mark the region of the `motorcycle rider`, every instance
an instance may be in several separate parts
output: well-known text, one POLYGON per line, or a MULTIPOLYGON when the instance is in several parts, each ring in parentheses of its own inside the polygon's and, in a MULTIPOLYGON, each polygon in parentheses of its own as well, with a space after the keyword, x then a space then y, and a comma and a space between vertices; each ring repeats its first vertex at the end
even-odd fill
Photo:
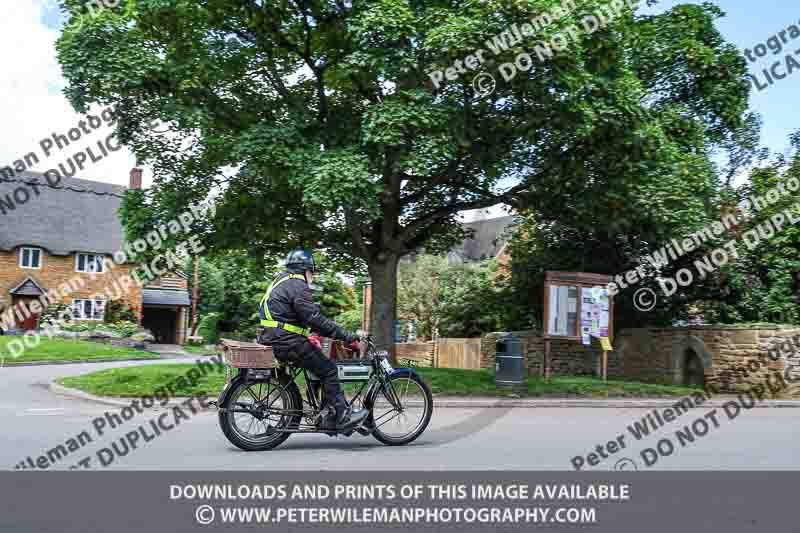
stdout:
POLYGON ((277 360, 294 362, 319 378, 323 387, 326 413, 322 421, 321 429, 340 431, 359 426, 367 417, 370 411, 362 409, 351 412, 339 382, 337 365, 323 355, 318 343, 309 341, 309 335, 312 328, 323 336, 343 341, 348 348, 360 351, 361 347, 357 335, 345 330, 323 315, 318 305, 313 302, 310 287, 316 267, 312 252, 298 249, 290 252, 286 259, 286 271, 277 276, 266 291, 259 308, 261 323, 258 338, 258 343, 272 346, 277 360))

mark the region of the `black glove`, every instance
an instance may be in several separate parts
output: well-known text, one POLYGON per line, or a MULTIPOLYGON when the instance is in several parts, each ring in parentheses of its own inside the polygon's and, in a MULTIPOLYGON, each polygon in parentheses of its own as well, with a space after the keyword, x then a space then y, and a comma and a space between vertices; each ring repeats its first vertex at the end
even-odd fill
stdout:
POLYGON ((344 331, 343 341, 345 345, 349 345, 356 341, 360 340, 360 336, 357 334, 352 332, 344 331))

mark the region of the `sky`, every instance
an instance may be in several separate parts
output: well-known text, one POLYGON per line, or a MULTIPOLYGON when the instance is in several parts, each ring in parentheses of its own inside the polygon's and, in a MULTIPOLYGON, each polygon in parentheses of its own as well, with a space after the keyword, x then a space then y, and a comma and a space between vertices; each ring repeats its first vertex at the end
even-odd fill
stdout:
MULTIPOLYGON (((42 172, 66 162, 71 156, 91 146, 95 154, 103 153, 96 143, 105 139, 112 131, 104 124, 61 149, 56 146, 49 149, 49 157, 44 150, 54 135, 64 135, 85 118, 73 111, 62 92, 65 83, 55 54, 55 42, 58 37, 60 21, 56 0, 0 0, 3 15, 0 21, 0 111, 5 127, 0 128, 0 167, 9 164, 34 151, 40 163, 31 165, 28 169, 42 172)), ((724 37, 742 50, 751 49, 794 24, 800 27, 800 11, 795 0, 719 0, 715 2, 728 15, 717 23, 724 37)), ((785 151, 788 147, 788 135, 800 127, 799 113, 800 70, 761 91, 753 91, 750 107, 764 117, 762 143, 775 151, 785 151)), ((94 163, 88 162, 77 177, 127 186, 129 173, 135 162, 134 156, 124 147, 94 163)), ((779 55, 768 51, 766 56, 750 64, 750 73, 764 81, 763 69, 791 54, 800 61, 800 37, 789 42, 779 55)), ((662 10, 680 3, 700 3, 664 0, 654 8, 643 8, 646 12, 662 10)), ((505 214, 500 208, 493 208, 487 214, 491 217, 505 214)), ((144 186, 151 184, 150 172, 145 168, 144 186)))

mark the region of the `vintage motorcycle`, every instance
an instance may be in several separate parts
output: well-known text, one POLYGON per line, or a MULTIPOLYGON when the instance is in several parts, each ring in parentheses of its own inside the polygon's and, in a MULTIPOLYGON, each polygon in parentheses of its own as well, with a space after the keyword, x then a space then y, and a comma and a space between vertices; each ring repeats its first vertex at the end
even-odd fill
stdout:
MULTIPOLYGON (((310 372, 293 364, 275 361, 273 368, 239 368, 237 373, 225 386, 217 403, 220 427, 230 442, 245 451, 263 451, 275 448, 295 433, 315 433, 336 434, 330 430, 321 428, 324 412, 320 380, 310 372), (302 384, 305 388, 305 396, 299 391, 302 384)), ((339 376, 346 394, 351 393, 348 402, 351 410, 360 406, 369 410, 370 414, 362 424, 338 434, 350 437, 355 433, 372 436, 386 445, 406 445, 417 439, 427 428, 433 412, 432 394, 429 387, 413 368, 392 368, 386 351, 377 351, 371 336, 363 339, 366 351, 363 359, 337 361, 339 376)))

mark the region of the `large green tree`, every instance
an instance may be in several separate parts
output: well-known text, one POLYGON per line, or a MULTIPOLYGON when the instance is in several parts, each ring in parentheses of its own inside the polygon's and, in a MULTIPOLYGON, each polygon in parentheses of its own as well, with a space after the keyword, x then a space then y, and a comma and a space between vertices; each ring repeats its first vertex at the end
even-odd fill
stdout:
POLYGON ((795 223, 800 213, 800 193, 791 191, 787 186, 790 180, 800 180, 800 131, 790 137, 791 147, 789 155, 777 154, 750 170, 747 182, 736 190, 736 197, 741 208, 742 223, 736 228, 738 258, 732 258, 730 262, 687 290, 687 300, 700 308, 708 321, 726 323, 746 321, 798 323, 800 319, 800 277, 800 227, 795 223), (787 193, 769 205, 769 197, 782 188, 787 193), (759 208, 748 207, 746 202, 757 197, 762 204, 759 208), (784 219, 780 228, 773 227, 772 222, 784 217, 787 211, 793 213, 784 219))
MULTIPOLYGON (((629 230, 628 210, 647 208, 642 195, 666 203, 658 193, 660 179, 686 189, 688 202, 702 203, 707 160, 710 147, 730 140, 745 110, 748 89, 745 62, 713 27, 720 10, 710 5, 682 5, 656 16, 637 16, 626 7, 605 27, 592 33, 573 31, 568 48, 506 82, 499 75, 496 90, 487 98, 475 93, 470 75, 435 87, 429 73, 488 47, 486 41, 559 5, 554 0, 129 0, 89 16, 81 0, 63 0, 75 22, 67 26, 57 45, 67 83, 66 93, 77 110, 86 112, 94 104, 116 106, 119 138, 155 169, 156 179, 147 204, 162 215, 217 193, 217 212, 207 238, 210 248, 239 248, 258 258, 298 245, 325 246, 328 256, 369 272, 374 292, 371 322, 379 344, 390 348, 396 309, 397 264, 401 257, 420 248, 443 248, 460 237, 459 211, 518 201, 544 211, 581 209, 594 198, 580 196, 588 189, 604 189, 607 202, 589 206, 597 216, 618 218, 617 233, 629 230), (575 200, 562 208, 557 201, 567 196, 575 200), (154 118, 165 126, 148 128, 154 118)), ((578 9, 542 29, 537 38, 512 44, 487 57, 480 70, 496 74, 499 66, 534 48, 570 26, 581 28, 583 16, 608 5, 600 0, 583 0, 578 9)))
POLYGON ((510 327, 507 318, 509 307, 507 297, 497 282, 497 266, 493 260, 485 264, 450 261, 447 257, 428 254, 416 256, 413 261, 402 262, 399 271, 398 296, 398 308, 402 318, 415 321, 417 337, 426 340, 437 337, 473 337, 510 327))

